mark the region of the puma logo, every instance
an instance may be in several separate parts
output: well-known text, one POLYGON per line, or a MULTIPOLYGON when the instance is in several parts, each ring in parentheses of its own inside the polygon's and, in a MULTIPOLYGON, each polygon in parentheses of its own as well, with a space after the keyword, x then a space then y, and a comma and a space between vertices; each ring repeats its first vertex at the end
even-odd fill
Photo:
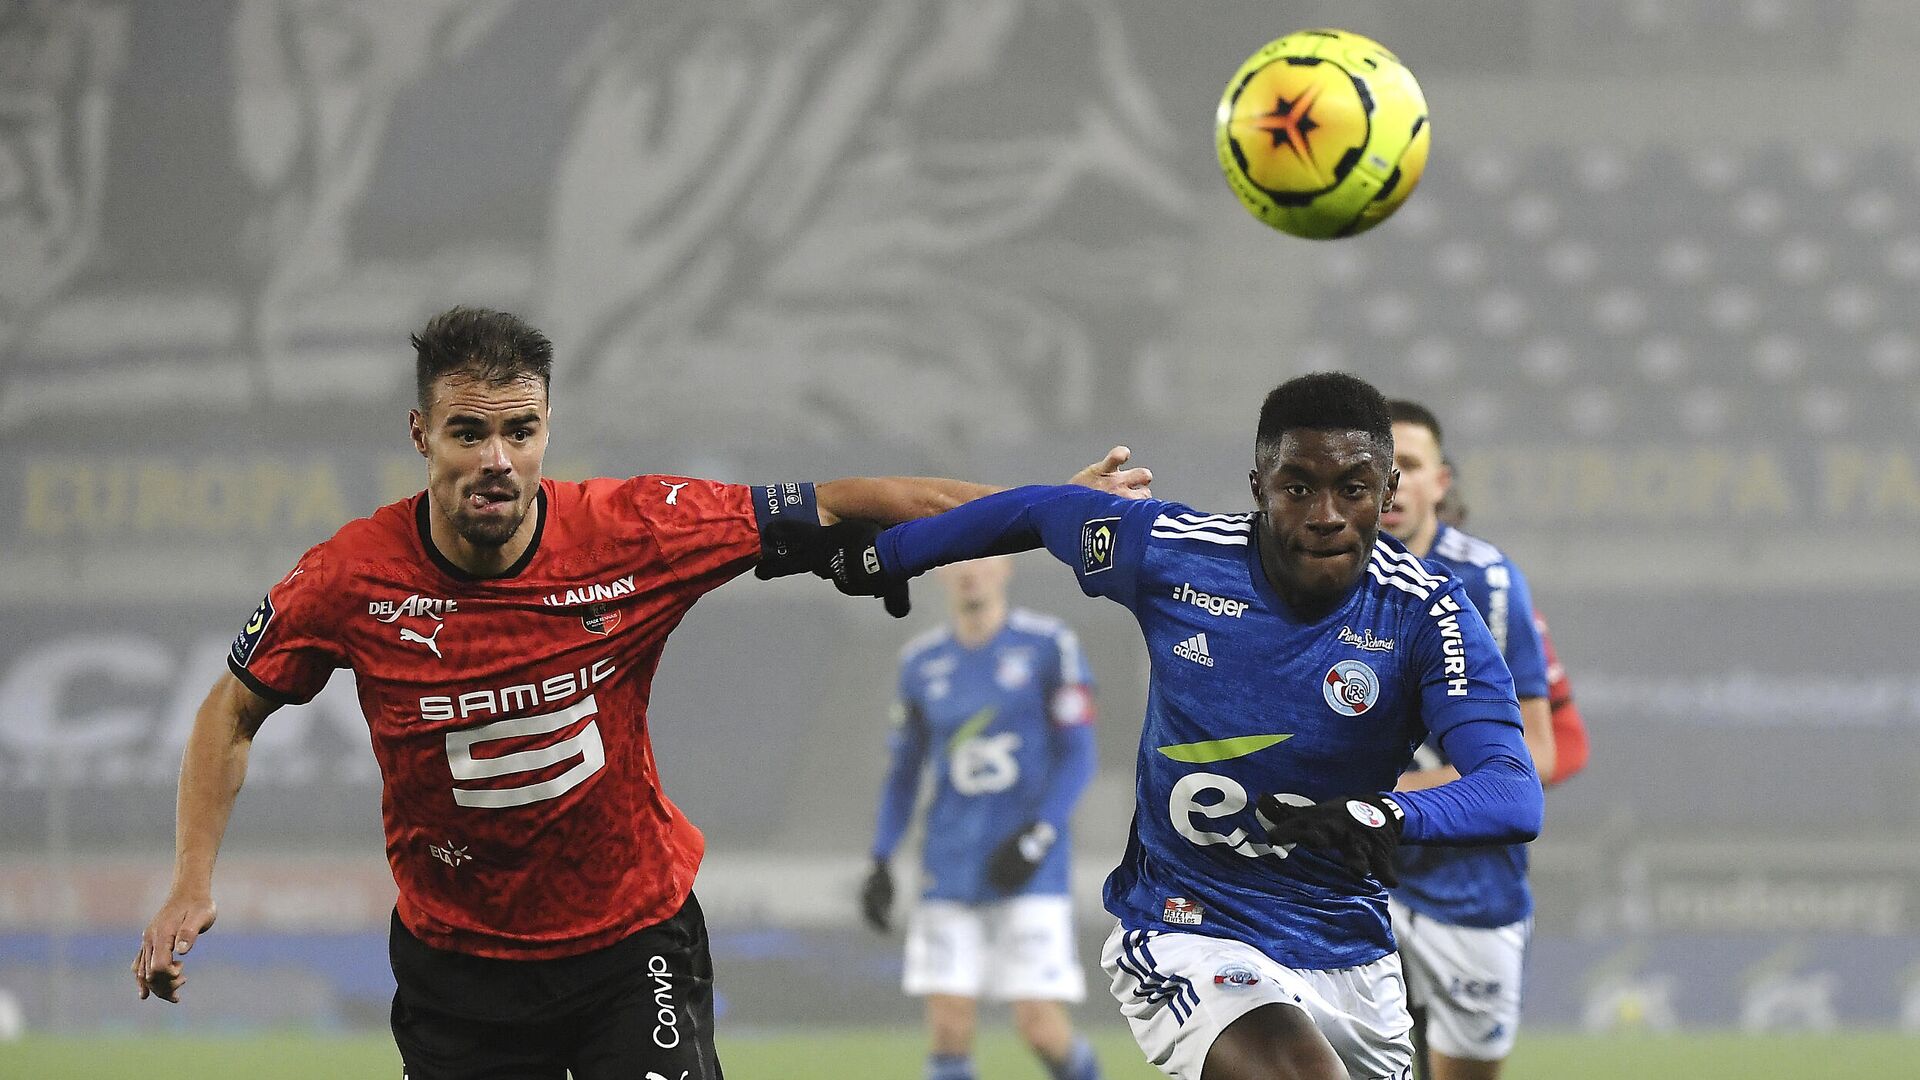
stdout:
POLYGON ((665 499, 666 505, 677 505, 677 497, 680 490, 689 485, 689 482, 675 483, 660 481, 663 486, 668 488, 668 492, 665 499))
POLYGON ((444 629, 445 623, 436 625, 433 635, 423 636, 407 627, 401 627, 399 631, 400 640, 404 643, 416 643, 424 645, 437 657, 444 660, 444 656, 438 647, 436 639, 439 632, 444 629))

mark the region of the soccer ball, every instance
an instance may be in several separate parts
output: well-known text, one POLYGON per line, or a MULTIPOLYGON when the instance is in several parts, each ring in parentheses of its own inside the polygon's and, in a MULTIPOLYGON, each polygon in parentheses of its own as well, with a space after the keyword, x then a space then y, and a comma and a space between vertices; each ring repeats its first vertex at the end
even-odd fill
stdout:
POLYGON ((1272 227, 1297 236, 1318 239, 1352 236, 1387 219, 1406 199, 1422 176, 1431 138, 1425 99, 1413 75, 1391 52, 1369 38, 1343 30, 1303 30, 1272 41, 1243 63, 1227 86, 1216 114, 1216 143, 1219 162, 1234 193, 1250 212, 1272 227))

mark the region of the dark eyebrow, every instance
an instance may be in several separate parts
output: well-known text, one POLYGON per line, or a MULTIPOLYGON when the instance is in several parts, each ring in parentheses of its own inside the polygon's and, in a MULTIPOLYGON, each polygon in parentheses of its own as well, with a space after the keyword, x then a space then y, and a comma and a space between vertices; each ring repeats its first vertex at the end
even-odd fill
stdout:
MULTIPOLYGON (((1280 465, 1278 470, 1281 474, 1309 480, 1318 479, 1320 474, 1293 463, 1289 462, 1280 465)), ((1336 479, 1345 480, 1376 466, 1378 462, 1372 459, 1355 462, 1335 475, 1336 479)))
MULTIPOLYGON (((483 427, 487 424, 486 418, 472 414, 454 414, 447 419, 446 424, 451 427, 483 427)), ((505 426, 524 426, 538 423, 540 419, 539 412, 531 409, 502 421, 505 426)))

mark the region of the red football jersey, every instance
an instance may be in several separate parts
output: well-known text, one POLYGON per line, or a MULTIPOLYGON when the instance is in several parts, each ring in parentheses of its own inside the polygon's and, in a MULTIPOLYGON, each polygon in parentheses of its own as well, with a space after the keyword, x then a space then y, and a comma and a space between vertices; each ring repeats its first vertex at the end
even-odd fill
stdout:
POLYGON ((1549 781, 1557 784, 1576 774, 1585 767, 1589 754, 1588 738, 1583 719, 1573 699, 1570 683, 1550 637, 1545 619, 1536 610, 1535 619, 1548 662, 1549 700, 1555 743, 1555 771, 1549 781))
POLYGON ((435 947, 497 958, 542 959, 599 949, 677 912, 689 893, 704 847, 703 836, 661 791, 647 730, 648 693, 666 638, 698 598, 753 565, 761 551, 759 519, 812 507, 810 485, 752 488, 677 477, 643 476, 624 481, 541 482, 538 531, 525 556, 503 576, 476 580, 448 562, 429 541, 424 493, 353 522, 310 551, 268 595, 233 645, 230 667, 250 689, 284 703, 307 702, 339 667, 352 668, 383 779, 383 817, 400 918, 417 937, 435 947))

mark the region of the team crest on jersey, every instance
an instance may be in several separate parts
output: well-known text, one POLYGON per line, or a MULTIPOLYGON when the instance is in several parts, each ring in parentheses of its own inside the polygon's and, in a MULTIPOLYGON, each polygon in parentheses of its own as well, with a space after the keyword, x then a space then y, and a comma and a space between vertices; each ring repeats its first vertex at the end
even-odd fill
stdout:
POLYGON ((590 633, 605 637, 621 623, 621 612, 608 603, 596 603, 588 606, 582 616, 581 620, 584 628, 590 633))
POLYGON ((1366 663, 1356 660, 1341 660, 1330 669, 1323 682, 1323 695, 1328 705, 1340 714, 1351 717, 1365 713, 1377 703, 1380 693, 1380 683, 1376 674, 1366 663))
POLYGON ((275 614, 275 610, 269 597, 263 597, 260 603, 233 642, 231 649, 234 659, 243 666, 247 664, 275 614))
POLYGON ((1031 652, 1025 649, 1009 649, 999 655, 996 676, 996 681, 1001 688, 1008 691, 1014 691, 1025 685, 1031 680, 1033 673, 1033 660, 1031 652))
POLYGON ((1112 569, 1114 565, 1115 544, 1120 517, 1110 517, 1087 521, 1083 524, 1081 537, 1082 553, 1082 575, 1087 576, 1112 569))
POLYGON ((1203 924, 1204 912, 1201 904, 1184 897, 1165 897, 1162 917, 1164 922, 1175 925, 1197 926, 1203 924))

